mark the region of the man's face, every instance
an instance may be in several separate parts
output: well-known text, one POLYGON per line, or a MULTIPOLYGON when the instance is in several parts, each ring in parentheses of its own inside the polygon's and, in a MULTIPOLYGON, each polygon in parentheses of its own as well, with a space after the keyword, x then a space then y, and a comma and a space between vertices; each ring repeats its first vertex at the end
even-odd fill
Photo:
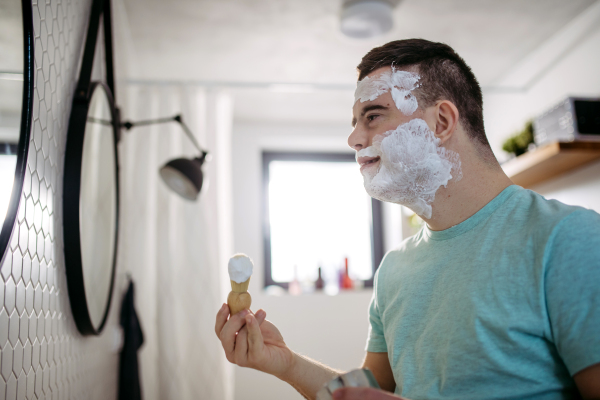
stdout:
POLYGON ((437 190, 442 186, 446 187, 451 178, 461 179, 460 160, 458 154, 441 146, 441 139, 437 138, 431 126, 435 127, 435 105, 424 110, 418 108, 418 100, 412 92, 419 86, 420 77, 416 73, 394 69, 388 67, 375 70, 357 84, 353 109, 353 130, 347 142, 356 152, 366 191, 372 197, 380 200, 404 205, 425 218, 431 218, 432 206, 437 190))
MULTIPOLYGON (((353 107, 353 115, 352 122, 353 130, 348 139, 348 143, 351 148, 357 151, 364 149, 372 145, 374 137, 395 129, 399 126, 415 118, 423 118, 423 111, 418 109, 411 115, 406 115, 397 108, 390 91, 388 91, 371 101, 356 101, 353 107)), ((378 168, 379 162, 379 157, 359 157, 357 161, 361 166, 361 172, 367 168, 378 168)), ((391 67, 385 67, 373 71, 368 77, 377 77, 386 72, 391 71, 391 67)))

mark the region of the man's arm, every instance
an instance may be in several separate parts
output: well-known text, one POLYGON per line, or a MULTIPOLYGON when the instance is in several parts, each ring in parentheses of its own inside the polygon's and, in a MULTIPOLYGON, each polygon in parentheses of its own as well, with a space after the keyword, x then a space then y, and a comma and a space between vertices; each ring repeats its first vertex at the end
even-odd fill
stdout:
POLYGON ((562 360, 571 373, 581 395, 586 399, 600 399, 600 293, 597 286, 600 281, 600 215, 590 210, 579 209, 565 218, 554 228, 552 239, 548 241, 544 255, 546 259, 545 282, 545 290, 546 306, 554 343, 562 360))
POLYGON ((336 390, 333 394, 333 400, 399 400, 403 398, 385 392, 394 392, 396 385, 391 366, 389 362, 388 354, 384 352, 367 352, 362 368, 369 368, 375 377, 380 386, 384 390, 379 390, 371 388, 359 388, 349 387, 336 390))
MULTIPOLYGON (((291 385, 304 396, 309 399, 315 398, 317 391, 321 389, 326 382, 344 373, 341 371, 337 371, 306 357, 295 354, 295 365, 290 371, 289 376, 283 379, 291 385), (329 372, 326 375, 325 371, 329 372)), ((396 386, 392 370, 389 361, 387 353, 381 353, 367 352, 362 368, 369 368, 375 377, 381 388, 389 392, 393 392, 396 386)))
MULTIPOLYGON (((240 366, 252 368, 271 374, 288 383, 307 399, 315 399, 317 393, 328 381, 344 373, 333 369, 292 351, 285 343, 278 329, 271 323, 265 320, 267 314, 261 309, 254 315, 246 310, 230 317, 227 305, 223 305, 217 314, 215 331, 221 342, 229 361, 240 366)), ((369 368, 382 388, 393 393, 396 386, 389 361, 386 353, 378 353, 368 352, 363 363, 363 367, 369 368)))
POLYGON ((342 373, 292 351, 285 343, 278 329, 271 323, 265 320, 266 314, 263 310, 259 310, 255 315, 246 310, 229 317, 229 309, 225 303, 219 311, 216 318, 215 332, 220 340, 227 358, 230 362, 240 366, 252 368, 275 376, 291 385, 307 399, 315 399, 318 391, 326 383, 342 373))
POLYGON ((294 364, 290 369, 288 373, 280 378, 296 389, 301 395, 310 400, 315 399, 318 391, 328 382, 343 373, 311 359, 307 357, 294 353, 294 364))
POLYGON ((574 380, 583 399, 590 400, 600 400, 600 363, 598 363, 582 370, 577 373, 573 376, 574 380))
POLYGON ((392 369, 389 361, 388 354, 386 353, 367 352, 365 359, 362 366, 364 368, 369 368, 382 389, 389 392, 394 392, 396 387, 396 383, 394 378, 392 369))

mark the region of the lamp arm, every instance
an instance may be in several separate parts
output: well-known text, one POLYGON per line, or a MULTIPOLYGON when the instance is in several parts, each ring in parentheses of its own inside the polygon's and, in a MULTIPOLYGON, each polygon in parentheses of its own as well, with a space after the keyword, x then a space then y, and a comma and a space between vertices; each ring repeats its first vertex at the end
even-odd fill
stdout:
POLYGON ((127 130, 137 126, 142 126, 163 123, 172 122, 174 121, 179 123, 187 137, 188 137, 193 144, 196 149, 202 154, 203 159, 208 153, 207 151, 202 149, 189 128, 183 121, 181 115, 174 115, 176 116, 155 119, 149 120, 145 120, 133 122, 129 121, 125 121, 121 123, 121 127, 125 128, 127 130))
POLYGON ((204 158, 208 153, 208 152, 202 149, 198 143, 196 139, 187 125, 183 122, 182 117, 181 115, 177 115, 173 117, 173 120, 179 123, 186 134, 191 141, 198 150, 199 151, 203 154, 202 158, 204 158))

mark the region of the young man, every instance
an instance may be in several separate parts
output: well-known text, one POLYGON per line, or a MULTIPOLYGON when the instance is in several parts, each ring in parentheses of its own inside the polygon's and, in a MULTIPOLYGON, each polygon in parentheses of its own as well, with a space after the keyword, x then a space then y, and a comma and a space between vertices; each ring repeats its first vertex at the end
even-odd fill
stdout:
MULTIPOLYGON (((353 131, 347 142, 356 151, 368 194, 379 199, 403 204, 422 216, 426 223, 422 230, 386 255, 375 277, 373 300, 369 309, 370 329, 364 366, 370 368, 383 390, 347 388, 334 392, 335 399, 398 399, 397 394, 410 399, 543 399, 600 398, 600 216, 592 211, 551 201, 511 183, 493 155, 484 132, 481 90, 468 65, 447 45, 414 39, 391 42, 368 53, 359 65, 359 80, 353 112, 353 131)), ((326 382, 341 373, 297 354, 287 347, 275 326, 267 320, 265 311, 239 313, 231 317, 225 303, 216 316, 216 331, 229 362, 270 373, 287 382, 311 400, 326 382)))

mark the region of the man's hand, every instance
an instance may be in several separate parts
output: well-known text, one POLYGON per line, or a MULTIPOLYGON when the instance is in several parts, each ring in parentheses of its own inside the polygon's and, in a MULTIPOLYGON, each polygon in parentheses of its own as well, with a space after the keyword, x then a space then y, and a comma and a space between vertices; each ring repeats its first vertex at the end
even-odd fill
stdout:
POLYGON ((251 311, 245 310, 230 317, 228 304, 223 304, 216 317, 215 331, 223 346, 227 359, 231 362, 240 366, 256 369, 273 375, 290 384, 307 399, 314 399, 318 390, 327 382, 341 373, 306 357, 294 353, 287 346, 277 328, 266 319, 266 311, 258 310, 254 316, 251 311))
POLYGON ((294 358, 293 353, 286 345, 281 334, 273 324, 265 320, 266 312, 260 309, 255 315, 247 309, 230 317, 228 304, 223 304, 216 317, 215 331, 222 344, 227 360, 242 367, 247 367, 259 370, 283 378, 292 366, 294 358))
POLYGON ((364 388, 347 387, 336 390, 333 394, 333 399, 336 400, 397 400, 401 399, 408 400, 384 391, 372 388, 364 388))

